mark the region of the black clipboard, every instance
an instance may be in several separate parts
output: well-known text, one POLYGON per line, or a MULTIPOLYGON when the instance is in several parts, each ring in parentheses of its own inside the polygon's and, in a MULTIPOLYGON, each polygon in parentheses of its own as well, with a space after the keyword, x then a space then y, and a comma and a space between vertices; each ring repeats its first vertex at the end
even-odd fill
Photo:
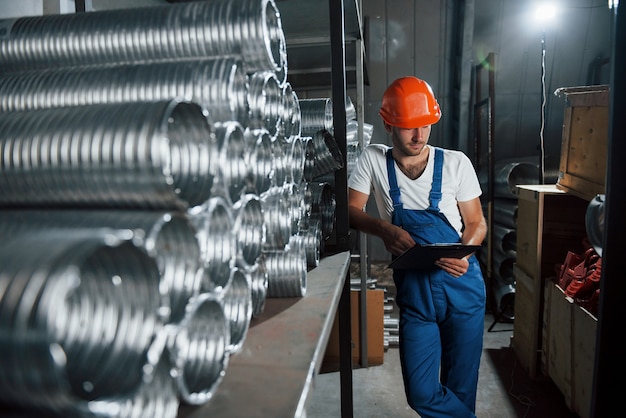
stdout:
POLYGON ((480 249, 482 245, 468 245, 457 243, 440 243, 436 244, 417 244, 392 260, 388 267, 394 269, 404 270, 413 269, 423 269, 432 267, 434 262, 438 259, 443 257, 450 258, 461 258, 480 249))

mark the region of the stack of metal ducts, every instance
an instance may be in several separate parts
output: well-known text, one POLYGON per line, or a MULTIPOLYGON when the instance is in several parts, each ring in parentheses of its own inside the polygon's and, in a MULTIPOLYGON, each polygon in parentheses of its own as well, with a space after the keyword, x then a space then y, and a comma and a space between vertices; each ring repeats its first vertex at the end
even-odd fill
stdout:
POLYGON ((111 417, 176 416, 180 402, 196 405, 208 402, 225 373, 229 357, 241 351, 251 319, 263 312, 266 298, 304 296, 307 268, 316 267, 334 211, 333 198, 312 196, 310 189, 316 167, 314 136, 302 134, 300 101, 288 82, 286 48, 279 12, 273 0, 208 0, 142 8, 23 18, 5 22, 6 32, 0 40, 0 212, 0 408, 10 412, 42 415, 111 417))
MULTIPOLYGON (((517 222, 518 195, 517 185, 539 184, 539 171, 538 158, 534 157, 517 159, 504 159, 497 162, 494 167, 493 192, 488 189, 489 177, 486 166, 480 171, 479 176, 483 193, 481 198, 485 215, 489 219, 489 197, 493 198, 491 202, 492 218, 489 223, 492 238, 491 255, 486 249, 480 253, 481 262, 486 266, 491 261, 492 288, 497 310, 501 314, 500 318, 514 320, 515 278, 513 272, 513 266, 516 260, 517 222)), ((548 175, 549 179, 554 177, 553 173, 548 175)))

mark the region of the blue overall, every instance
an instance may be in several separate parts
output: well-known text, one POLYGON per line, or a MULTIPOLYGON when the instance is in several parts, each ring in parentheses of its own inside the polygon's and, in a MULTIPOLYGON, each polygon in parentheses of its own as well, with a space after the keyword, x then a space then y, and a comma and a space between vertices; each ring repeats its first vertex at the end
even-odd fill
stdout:
MULTIPOLYGON (((470 259, 467 273, 457 278, 437 267, 420 270, 394 270, 393 276, 397 291, 396 300, 400 314, 400 334, 399 351, 405 389, 408 403, 422 418, 435 417, 475 417, 475 408, 479 366, 482 351, 485 307, 485 285, 477 259, 474 255, 470 259)), ((417 243, 445 243, 460 242, 459 235, 438 207, 441 197, 443 157, 443 149, 434 147, 435 153, 434 174, 429 198, 430 206, 425 210, 408 210, 403 208, 398 187, 394 162, 390 149, 387 153, 387 165, 391 197, 393 204, 392 223, 408 231, 417 243)))

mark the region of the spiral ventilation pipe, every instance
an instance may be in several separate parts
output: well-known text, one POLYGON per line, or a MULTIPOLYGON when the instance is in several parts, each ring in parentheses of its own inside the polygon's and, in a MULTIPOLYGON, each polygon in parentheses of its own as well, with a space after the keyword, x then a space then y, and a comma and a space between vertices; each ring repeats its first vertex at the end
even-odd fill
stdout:
POLYGON ((272 186, 273 166, 273 152, 272 139, 267 130, 252 130, 247 127, 244 131, 244 136, 246 143, 245 162, 249 169, 249 177, 247 183, 246 192, 260 195, 268 190, 272 186))
POLYGON ((200 287, 201 293, 219 291, 229 283, 231 265, 236 257, 238 251, 236 238, 233 232, 233 220, 232 205, 228 204, 226 198, 219 196, 213 196, 205 204, 194 208, 188 212, 192 223, 197 231, 197 237, 200 247, 200 259, 206 273, 200 287))
POLYGON ((288 82, 284 82, 281 88, 282 92, 281 120, 282 122, 279 126, 279 132, 286 137, 295 137, 301 135, 301 111, 297 94, 293 89, 292 85, 288 82))
POLYGON ((233 229, 237 242, 238 251, 237 260, 237 265, 244 270, 248 270, 253 268, 261 254, 266 237, 266 227, 260 198, 255 194, 246 194, 234 203, 232 211, 234 219, 233 229))
POLYGON ((274 72, 268 71, 256 72, 248 76, 248 100, 250 111, 250 122, 248 126, 252 129, 266 129, 272 137, 276 135, 282 122, 282 118, 281 108, 283 103, 282 94, 282 89, 278 81, 274 72))
POLYGON ((208 199, 217 168, 210 164, 210 155, 215 154, 216 146, 215 134, 204 110, 197 104, 172 100, 160 102, 107 104, 77 107, 57 108, 23 112, 0 113, 0 155, 4 161, 0 183, 0 204, 6 206, 27 206, 38 205, 63 206, 185 209, 204 202, 208 199))
POLYGON ((78 106, 98 104, 170 100, 178 97, 192 100, 208 110, 212 121, 219 122, 234 120, 243 124, 247 123, 249 113, 246 83, 246 75, 243 71, 241 61, 232 57, 219 57, 190 61, 173 61, 157 63, 138 63, 101 67, 78 67, 49 69, 44 71, 30 71, 0 76, 0 110, 4 112, 9 111, 32 110, 53 107, 78 106))
POLYGON ((11 239, 5 237, 1 245, 0 258, 1 295, 0 304, 0 359, 0 398, 4 404, 36 409, 50 413, 71 415, 85 408, 87 402, 125 395, 137 389, 148 370, 148 350, 161 324, 157 313, 164 302, 159 292, 160 275, 156 261, 132 242, 132 234, 104 229, 77 229, 71 232, 43 231, 21 234, 11 239))
POLYGON ((267 70, 286 74, 287 59, 285 39, 280 14, 273 0, 204 0, 206 1, 181 2, 164 6, 109 10, 86 13, 51 15, 18 18, 13 21, 0 41, 0 60, 3 64, 0 72, 5 73, 54 67, 97 66, 133 62, 179 61, 185 59, 195 59, 210 56, 236 56, 244 59, 245 73, 267 70))
POLYGON ((71 235, 75 229, 104 228, 122 231, 132 231, 132 241, 157 261, 161 277, 159 288, 164 297, 168 298, 167 312, 161 312, 164 322, 178 323, 183 317, 187 300, 199 292, 201 279, 200 251, 195 229, 188 218, 183 213, 135 210, 81 210, 70 209, 48 210, 33 208, 32 209, 2 210, 0 221, 0 236, 8 237, 45 230, 57 230, 71 235))
POLYGON ((214 159, 210 164, 218 166, 218 174, 215 187, 216 194, 221 194, 228 197, 232 203, 237 201, 245 190, 249 176, 249 169, 245 162, 246 152, 246 142, 244 136, 244 131, 240 123, 235 121, 214 124, 217 139, 218 153, 212 156, 214 159))
POLYGON ((167 333, 167 348, 173 367, 171 372, 176 382, 178 394, 182 402, 192 405, 199 405, 208 402, 224 376, 230 355, 228 348, 230 341, 230 335, 229 322, 225 315, 223 301, 214 293, 208 292, 199 294, 189 300, 185 317, 179 326, 167 333))

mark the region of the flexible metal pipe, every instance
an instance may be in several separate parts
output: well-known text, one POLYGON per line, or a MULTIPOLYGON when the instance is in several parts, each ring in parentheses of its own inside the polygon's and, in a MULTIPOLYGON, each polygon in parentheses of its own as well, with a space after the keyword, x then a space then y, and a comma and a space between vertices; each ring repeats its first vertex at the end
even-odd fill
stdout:
POLYGON ((148 62, 217 56, 238 56, 243 57, 246 73, 265 70, 286 72, 286 46, 280 14, 273 0, 206 0, 199 2, 184 2, 163 6, 95 11, 96 12, 25 17, 5 22, 6 33, 0 40, 0 72, 5 73, 36 69, 94 65, 109 65, 113 63, 148 62))
POLYGON ((253 317, 258 317, 264 311, 269 279, 267 271, 262 265, 262 254, 252 268, 243 273, 249 278, 251 285, 252 313, 253 317))
POLYGON ((279 132, 286 137, 293 137, 301 135, 301 111, 297 94, 293 89, 292 85, 288 82, 284 82, 282 87, 281 123, 279 126, 279 132))
POLYGON ((191 99, 208 110, 212 121, 216 122, 235 121, 246 124, 248 120, 248 104, 246 76, 240 60, 232 57, 220 57, 205 59, 156 63, 139 63, 111 66, 62 68, 43 71, 31 71, 8 74, 0 77, 0 110, 4 112, 9 111, 32 110, 51 107, 80 106, 95 104, 170 100, 177 97, 191 99))
POLYGON ((321 223, 322 237, 327 238, 333 232, 336 216, 335 212, 336 206, 336 200, 331 187, 328 183, 312 182, 308 184, 311 194, 311 219, 318 219, 321 223))
POLYGON ((266 227, 260 198, 255 194, 244 194, 238 201, 234 203, 232 210, 234 219, 233 229, 238 245, 237 265, 246 271, 253 268, 261 254, 266 237, 266 227))
POLYGON ((262 254, 263 265, 268 274, 268 287, 267 298, 302 297, 306 295, 307 280, 307 270, 306 255, 303 250, 300 242, 298 240, 291 242, 292 246, 286 251, 267 251, 262 254))
POLYGON ((126 394, 137 388, 145 373, 146 354, 160 324, 157 313, 163 301, 159 293, 160 275, 156 261, 133 243, 132 234, 104 229, 77 229, 69 233, 65 231, 40 231, 3 238, 0 248, 0 382, 2 403, 40 409, 56 413, 70 413, 81 402, 126 394))
POLYGON ((236 259, 238 251, 237 240, 233 231, 233 218, 232 207, 223 196, 214 196, 201 206, 195 207, 188 211, 191 221, 197 231, 197 237, 200 247, 200 260, 206 272, 201 283, 200 292, 206 292, 219 291, 229 283, 231 263, 236 259))
POLYGON ((305 99, 299 99, 299 104, 301 115, 301 134, 304 136, 313 136, 319 131, 325 130, 331 132, 333 131, 333 124, 332 101, 330 98, 309 98, 305 99))
POLYGON ((274 250, 282 250, 287 244, 291 235, 292 227, 292 213, 289 206, 289 202, 285 197, 285 188, 274 186, 267 191, 260 195, 261 205, 264 217, 264 221, 266 226, 266 239, 263 247, 263 251, 274 250))
POLYGON ((0 211, 0 236, 16 236, 43 230, 57 230, 70 234, 76 229, 98 228, 108 228, 121 231, 132 231, 134 243, 157 261, 161 275, 160 292, 169 301, 160 312, 163 321, 176 323, 182 319, 187 300, 199 292, 201 276, 200 253, 199 244, 196 238, 196 230, 184 213, 136 210, 112 210, 38 209, 34 208, 14 210, 7 209, 0 211))
POLYGON ((204 110, 197 104, 173 100, 160 102, 108 104, 48 109, 25 112, 0 113, 0 156, 3 162, 0 183, 0 204, 7 206, 69 206, 147 209, 183 209, 203 203, 209 198, 217 167, 210 163, 210 156, 216 153, 215 134, 204 110))
POLYGON ((271 187, 272 183, 273 169, 273 152, 272 139, 267 130, 252 130, 245 127, 244 134, 246 145, 245 162, 249 169, 249 178, 246 192, 260 195, 271 187))
POLYGON ((178 326, 170 332, 167 344, 168 351, 173 365, 173 376, 176 380, 178 393, 181 402, 192 405, 200 405, 209 401, 222 380, 226 370, 230 354, 227 348, 230 342, 230 335, 229 322, 224 312, 223 301, 213 292, 199 294, 188 301, 187 315, 178 326))
POLYGON ((246 142, 244 136, 244 131, 240 123, 235 121, 220 123, 216 123, 215 128, 219 152, 214 155, 213 164, 219 167, 216 188, 220 188, 223 194, 229 197, 231 202, 237 201, 245 190, 250 174, 250 170, 246 163, 246 142))
POLYGON ((309 136, 305 137, 299 137, 304 144, 305 159, 303 168, 302 173, 302 181, 307 182, 313 181, 315 170, 315 165, 316 151, 314 142, 312 137, 309 136))
POLYGON ((285 152, 285 145, 286 141, 285 137, 279 134, 273 138, 271 142, 273 163, 271 176, 272 180, 272 187, 280 187, 284 185, 287 180, 287 156, 285 152))
POLYGON ((230 335, 230 341, 227 348, 231 356, 241 351, 248 331, 252 314, 252 294, 251 283, 243 271, 236 267, 231 268, 231 276, 227 286, 221 291, 223 302, 224 312, 226 319, 229 323, 230 335))
POLYGON ((147 358, 157 360, 149 360, 144 367, 144 375, 137 389, 124 395, 110 398, 92 400, 78 405, 80 412, 76 415, 81 416, 128 418, 142 418, 148 416, 152 417, 173 418, 177 417, 180 404, 176 383, 170 374, 172 367, 170 357, 164 349, 164 341, 159 335, 163 332, 159 331, 148 352, 147 358))
POLYGON ((266 129, 272 137, 277 133, 282 121, 283 92, 274 72, 268 71, 256 72, 248 76, 248 101, 250 110, 249 127, 252 129, 266 129))
POLYGON ((314 178, 317 178, 335 171, 343 167, 343 160, 341 152, 333 135, 327 130, 321 130, 314 133, 312 137, 315 145, 315 163, 314 178))

